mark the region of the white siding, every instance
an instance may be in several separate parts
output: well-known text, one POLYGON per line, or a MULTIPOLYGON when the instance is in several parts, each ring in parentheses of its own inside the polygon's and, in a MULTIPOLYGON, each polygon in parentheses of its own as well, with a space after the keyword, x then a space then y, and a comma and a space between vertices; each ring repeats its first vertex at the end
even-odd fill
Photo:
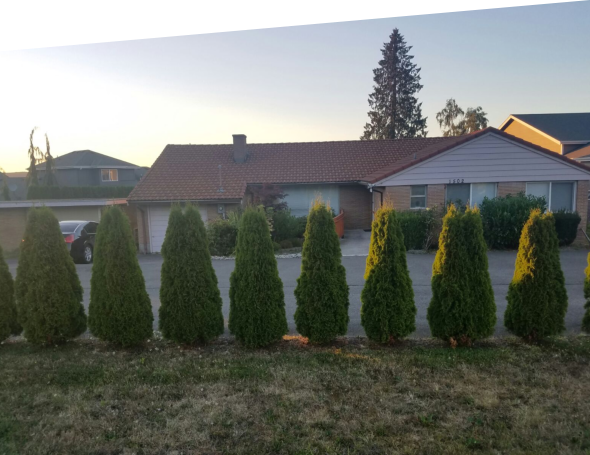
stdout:
POLYGON ((312 203, 318 195, 326 202, 329 202, 330 207, 334 209, 335 213, 339 213, 339 189, 338 185, 323 185, 301 184, 299 185, 280 185, 284 192, 288 194, 284 199, 291 211, 292 215, 297 216, 304 216, 308 214, 312 203))
MULTIPOLYGON (((160 253, 165 237, 171 206, 150 206, 148 209, 149 230, 150 236, 150 251, 153 253, 160 253)), ((199 206, 199 211, 204 222, 207 222, 207 216, 206 207, 199 206)))
POLYGON ((590 180, 590 174, 564 162, 492 134, 488 134, 476 140, 437 156, 423 163, 385 179, 379 186, 395 186, 425 184, 445 184, 454 179, 462 179, 464 183, 491 182, 540 181, 563 181, 590 180))

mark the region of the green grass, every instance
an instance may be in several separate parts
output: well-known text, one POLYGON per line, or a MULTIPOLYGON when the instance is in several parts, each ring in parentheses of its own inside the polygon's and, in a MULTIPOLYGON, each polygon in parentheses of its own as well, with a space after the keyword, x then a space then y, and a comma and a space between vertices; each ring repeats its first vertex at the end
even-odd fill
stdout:
POLYGON ((247 454, 280 453, 290 454, 471 453, 561 454, 590 453, 590 338, 579 336, 530 346, 513 339, 481 343, 473 349, 451 349, 435 341, 417 340, 391 347, 370 346, 364 339, 342 340, 328 347, 309 346, 297 338, 289 338, 271 348, 257 351, 242 349, 229 340, 221 340, 209 346, 187 348, 153 340, 140 350, 118 350, 96 341, 80 340, 57 347, 39 348, 17 340, 0 345, 0 454, 155 454, 174 453, 247 454))

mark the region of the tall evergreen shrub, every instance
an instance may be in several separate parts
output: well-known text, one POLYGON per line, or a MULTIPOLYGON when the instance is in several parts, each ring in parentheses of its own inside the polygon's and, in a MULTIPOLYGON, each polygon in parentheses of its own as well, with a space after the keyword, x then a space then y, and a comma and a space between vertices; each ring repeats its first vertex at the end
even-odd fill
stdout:
POLYGON ((194 206, 188 205, 184 215, 179 205, 174 205, 171 212, 162 251, 163 262, 161 272, 159 327, 164 337, 179 343, 207 342, 222 334, 224 330, 224 321, 222 311, 222 301, 215 272, 212 265, 205 228, 199 212, 194 206))
POLYGON ((138 261, 133 235, 128 219, 119 207, 115 206, 106 209, 97 230, 91 281, 91 295, 89 309, 89 326, 93 335, 103 340, 124 346, 131 346, 141 343, 152 335, 153 316, 150 299, 147 293, 143 276, 138 261))
POLYGON ((406 253, 402 231, 395 211, 388 208, 380 208, 375 214, 375 218, 372 224, 371 242, 366 264, 365 277, 366 282, 361 294, 361 322, 369 339, 382 343, 394 339, 404 338, 415 330, 415 320, 416 310, 412 285, 407 266, 406 253))
POLYGON ((4 257, 2 248, 0 246, 0 342, 12 335, 17 335, 21 333, 22 329, 20 325, 17 321, 17 313, 15 301, 14 281, 4 257))
POLYGON ((23 327, 25 339, 33 343, 59 343, 78 336, 86 330, 86 317, 82 303, 83 291, 72 259, 64 241, 57 219, 49 208, 30 209, 21 248, 15 284, 18 322, 23 327))
POLYGON ((349 320, 348 312, 349 304, 348 289, 345 269, 341 263, 341 252, 339 240, 335 230, 333 217, 326 205, 318 200, 314 204, 309 212, 302 253, 301 274, 297 281, 295 292, 297 308, 294 316, 298 332, 313 342, 321 343, 330 341, 338 336, 346 334, 349 320))
POLYGON ((531 211, 529 218, 522 231, 513 279, 509 286, 507 298, 508 302, 504 317, 504 324, 509 331, 518 336, 532 340, 541 339, 548 336, 557 335, 565 329, 564 319, 568 304, 568 299, 565 286, 565 281, 560 262, 557 236, 554 224, 554 219, 551 213, 541 214, 540 210, 536 209, 531 211))
POLYGON ((261 209, 248 208, 241 217, 237 241, 235 267, 230 277, 230 302, 229 329, 239 342, 248 347, 261 347, 281 339, 288 331, 285 309, 283 285, 278 273, 277 263, 265 213, 261 209))
POLYGON ((487 247, 484 239, 481 218, 477 209, 468 208, 462 213, 451 203, 443 220, 443 226, 439 241, 439 248, 433 265, 432 288, 432 297, 427 314, 429 324, 433 336, 449 341, 453 345, 459 344, 469 345, 475 340, 493 335, 496 319, 495 313, 496 309, 488 268, 487 247))
POLYGON ((590 333, 590 252, 587 259, 588 263, 588 267, 585 270, 584 292, 584 296, 586 300, 585 307, 585 313, 583 317, 582 324, 582 330, 586 332, 586 333, 590 333))

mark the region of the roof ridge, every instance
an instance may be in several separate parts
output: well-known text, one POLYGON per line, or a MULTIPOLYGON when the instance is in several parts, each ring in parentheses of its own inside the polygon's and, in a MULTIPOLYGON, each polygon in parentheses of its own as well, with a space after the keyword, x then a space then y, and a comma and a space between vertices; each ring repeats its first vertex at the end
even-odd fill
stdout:
MULTIPOLYGON (((270 145, 293 144, 317 144, 340 143, 365 143, 388 142, 404 141, 405 140, 411 141, 439 139, 450 139, 453 137, 437 136, 431 137, 421 137, 409 138, 387 139, 355 140, 343 140, 321 141, 283 142, 257 142, 247 143, 247 145, 270 145)), ((209 146, 207 147, 216 146, 230 146, 234 143, 212 144, 194 144, 191 143, 187 144, 167 144, 167 146, 209 146)))

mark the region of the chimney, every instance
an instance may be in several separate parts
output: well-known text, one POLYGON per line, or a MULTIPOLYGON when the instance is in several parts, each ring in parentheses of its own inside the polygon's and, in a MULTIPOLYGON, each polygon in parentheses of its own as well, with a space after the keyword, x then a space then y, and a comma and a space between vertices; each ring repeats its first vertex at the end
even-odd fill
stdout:
POLYGON ((246 135, 242 134, 233 134, 233 156, 234 162, 239 163, 244 163, 247 159, 248 155, 247 146, 246 135))

